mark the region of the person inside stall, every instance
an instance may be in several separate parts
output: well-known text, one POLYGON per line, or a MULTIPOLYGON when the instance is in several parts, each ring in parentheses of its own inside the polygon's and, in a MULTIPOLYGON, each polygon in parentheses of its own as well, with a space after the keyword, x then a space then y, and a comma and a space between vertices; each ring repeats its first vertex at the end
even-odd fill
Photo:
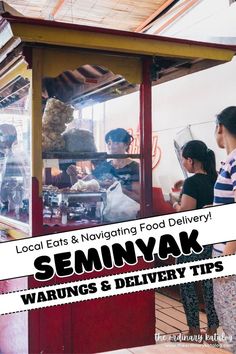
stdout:
MULTIPOLYGON (((140 201, 140 195, 139 172, 139 164, 131 159, 122 157, 123 158, 112 158, 111 160, 102 162, 102 163, 97 165, 93 171, 92 174, 99 182, 101 186, 109 187, 117 179, 121 184, 123 193, 134 200, 138 202, 140 201)), ((107 147, 108 154, 113 154, 111 155, 119 154, 124 155, 128 153, 131 144, 133 140, 133 136, 128 133, 125 129, 121 128, 117 128, 108 132, 105 136, 105 140, 107 147)))
MULTIPOLYGON (((140 198, 139 169, 139 164, 131 159, 122 157, 123 158, 112 158, 111 160, 107 161, 100 162, 99 160, 92 160, 93 170, 91 171, 91 175, 86 177, 85 179, 91 179, 95 178, 99 183, 102 188, 109 188, 115 181, 119 181, 121 184, 123 193, 137 202, 139 202, 140 198)), ((121 128, 117 128, 108 132, 105 136, 105 140, 107 147, 108 154, 116 155, 114 154, 124 155, 128 153, 131 144, 133 140, 133 136, 128 133, 125 129, 121 128)), ((71 166, 66 170, 69 175, 74 185, 79 178, 75 166, 71 166)))

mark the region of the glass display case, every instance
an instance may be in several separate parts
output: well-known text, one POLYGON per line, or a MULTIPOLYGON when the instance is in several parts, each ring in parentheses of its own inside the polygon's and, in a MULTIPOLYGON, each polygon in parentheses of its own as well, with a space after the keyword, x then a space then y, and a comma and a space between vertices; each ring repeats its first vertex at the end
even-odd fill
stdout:
MULTIPOLYGON (((91 226, 103 223, 130 220, 136 218, 140 215, 140 160, 139 147, 134 153, 130 153, 134 139, 130 132, 130 128, 138 125, 140 113, 138 107, 130 116, 127 122, 122 117, 125 113, 123 106, 123 95, 139 92, 139 85, 129 83, 121 74, 115 74, 108 68, 97 65, 85 64, 74 70, 67 70, 54 77, 43 77, 42 82, 42 145, 43 167, 43 223, 44 227, 64 226, 79 227, 91 226), (120 104, 115 112, 111 112, 108 102, 120 100, 120 104), (115 117, 121 117, 118 121, 115 117)), ((139 104, 139 99, 137 94, 133 100, 137 108, 139 104)))

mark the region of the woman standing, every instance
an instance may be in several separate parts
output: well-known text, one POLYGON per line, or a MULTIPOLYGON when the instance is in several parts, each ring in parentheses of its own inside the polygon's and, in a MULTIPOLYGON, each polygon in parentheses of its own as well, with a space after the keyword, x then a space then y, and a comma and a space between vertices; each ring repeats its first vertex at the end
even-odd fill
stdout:
MULTIPOLYGON (((225 109, 217 116, 216 123, 216 128, 215 135, 218 146, 226 150, 227 156, 226 160, 223 164, 216 182, 214 190, 214 205, 226 204, 236 202, 236 106, 232 106, 225 109)), ((236 276, 229 276, 231 277, 219 278, 214 279, 214 294, 216 310, 221 324, 227 337, 228 343, 233 353, 236 353, 236 282, 236 276)), ((236 241, 213 245, 213 256, 227 255, 236 253, 236 241)))
MULTIPOLYGON (((182 149, 182 157, 183 165, 187 172, 194 174, 185 180, 183 186, 181 199, 179 203, 175 202, 173 205, 177 212, 202 208, 206 205, 212 204, 213 200, 213 194, 214 186, 217 176, 215 165, 215 156, 213 151, 209 149, 204 142, 197 140, 193 140, 184 145, 182 149)), ((184 336, 183 341, 202 341, 202 337, 200 329, 199 318, 199 304, 197 291, 195 287, 196 283, 188 283, 180 285, 181 296, 189 329, 188 334, 184 336)), ((208 324, 207 335, 212 336, 216 333, 218 325, 219 325, 217 315, 214 307, 213 294, 213 284, 211 279, 201 281, 202 285, 208 324)), ((177 264, 205 259, 211 258, 212 254, 212 246, 205 246, 203 251, 199 254, 192 254, 189 256, 180 256, 177 261, 177 264)))

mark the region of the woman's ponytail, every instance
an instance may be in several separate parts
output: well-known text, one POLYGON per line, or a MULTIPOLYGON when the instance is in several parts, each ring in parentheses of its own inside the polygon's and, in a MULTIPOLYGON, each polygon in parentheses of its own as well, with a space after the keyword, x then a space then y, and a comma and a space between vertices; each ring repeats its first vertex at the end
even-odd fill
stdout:
POLYGON ((206 171, 212 182, 212 183, 216 183, 215 182, 217 178, 216 165, 215 153, 212 150, 208 149, 207 148, 206 157, 205 161, 201 162, 203 163, 203 167, 205 171, 206 171))
POLYGON ((209 149, 208 148, 205 143, 199 140, 191 140, 183 146, 182 151, 182 156, 187 159, 187 158, 191 158, 192 160, 196 160, 202 163, 203 168, 210 178, 213 184, 214 184, 217 178, 216 165, 215 155, 213 151, 209 149))

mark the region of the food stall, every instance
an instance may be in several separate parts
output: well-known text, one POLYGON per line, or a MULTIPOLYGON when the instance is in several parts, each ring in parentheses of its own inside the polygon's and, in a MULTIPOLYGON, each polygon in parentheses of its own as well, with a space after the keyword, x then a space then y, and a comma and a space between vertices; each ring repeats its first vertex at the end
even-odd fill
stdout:
MULTIPOLYGON (((139 209, 130 217, 119 215, 118 221, 158 214, 158 201, 153 197, 152 178, 152 139, 151 94, 152 86, 185 75, 232 60, 236 48, 230 46, 209 44, 126 32, 11 16, 6 12, 0 20, 0 123, 7 126, 0 127, 1 149, 1 203, 0 220, 2 241, 24 237, 32 237, 99 225, 117 220, 108 218, 105 212, 108 202, 108 191, 101 182, 89 177, 101 162, 113 159, 133 159, 139 163, 139 209), (126 119, 135 121, 139 126, 139 146, 134 153, 108 154, 105 147, 106 121, 114 119, 96 105, 105 101, 125 97, 133 92, 137 93, 136 106, 126 119), (58 177, 63 171, 63 165, 67 167, 71 165, 76 168, 78 181, 74 184, 58 185, 58 177), (86 116, 87 107, 93 107, 93 118, 86 116)), ((89 353, 150 344, 154 343, 155 322, 154 291, 148 291, 115 297, 37 310, 29 312, 25 336, 29 339, 28 353, 89 353)), ((126 266, 116 271, 123 272, 148 267, 141 260, 134 268, 126 266)), ((40 285, 32 278, 28 279, 28 287, 35 287, 40 285)), ((98 275, 113 274, 114 270, 102 272, 98 275)), ((118 119, 113 125, 120 128, 118 119)), ((55 277, 50 284, 60 281, 55 277)), ((88 277, 98 276, 95 272, 88 277)))

